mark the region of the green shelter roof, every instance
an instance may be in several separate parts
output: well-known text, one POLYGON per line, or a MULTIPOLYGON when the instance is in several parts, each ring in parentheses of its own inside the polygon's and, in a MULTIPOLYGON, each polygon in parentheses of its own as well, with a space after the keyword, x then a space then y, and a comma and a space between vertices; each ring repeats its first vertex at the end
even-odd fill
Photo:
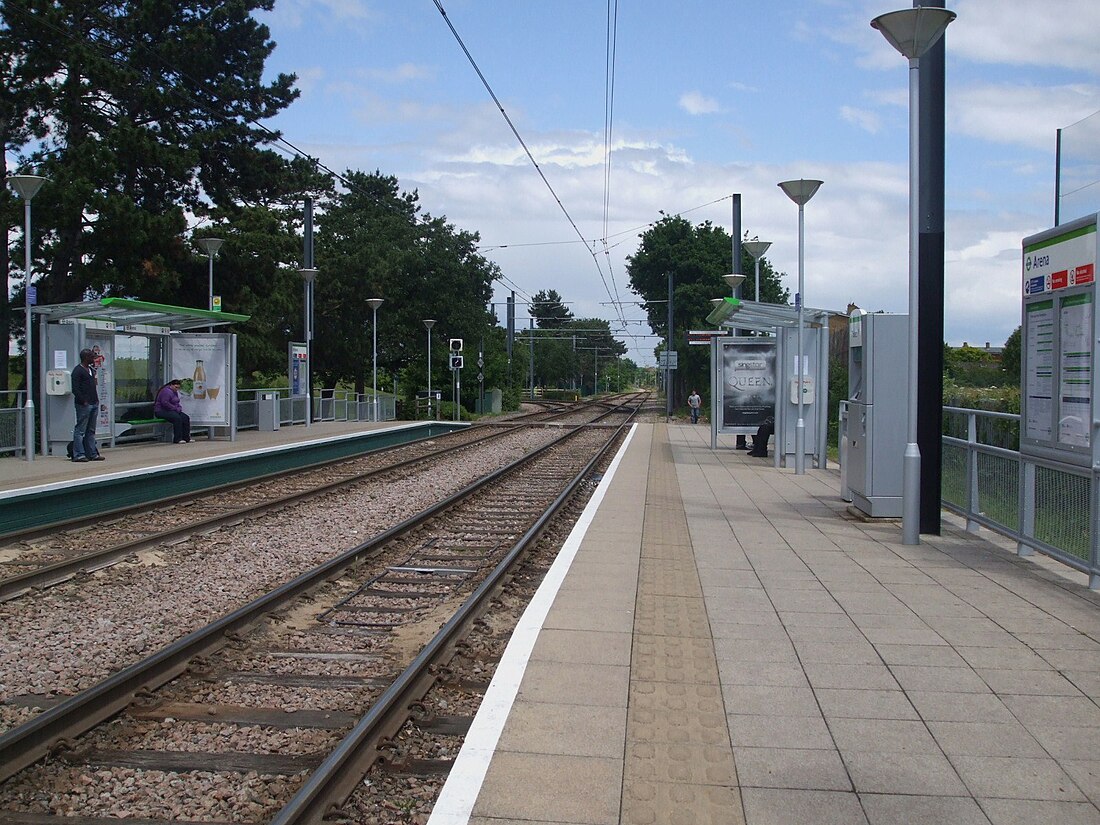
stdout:
POLYGON ((248 321, 251 316, 196 308, 181 307, 122 298, 105 298, 95 301, 37 306, 31 311, 48 321, 57 322, 69 319, 91 320, 112 323, 119 329, 134 327, 158 327, 173 331, 181 331, 248 321))

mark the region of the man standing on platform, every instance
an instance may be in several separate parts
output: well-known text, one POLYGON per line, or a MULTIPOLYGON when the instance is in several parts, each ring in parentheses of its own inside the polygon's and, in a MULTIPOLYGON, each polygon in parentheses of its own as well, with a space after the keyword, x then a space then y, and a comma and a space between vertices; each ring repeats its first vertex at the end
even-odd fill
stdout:
POLYGON ((76 414, 76 425, 73 432, 72 455, 72 462, 104 461, 96 445, 95 430, 99 403, 93 350, 85 348, 80 353, 80 362, 72 371, 71 382, 76 414))
POLYGON ((690 409, 691 421, 692 424, 696 424, 698 421, 702 401, 701 398, 695 389, 693 389, 687 400, 690 409))

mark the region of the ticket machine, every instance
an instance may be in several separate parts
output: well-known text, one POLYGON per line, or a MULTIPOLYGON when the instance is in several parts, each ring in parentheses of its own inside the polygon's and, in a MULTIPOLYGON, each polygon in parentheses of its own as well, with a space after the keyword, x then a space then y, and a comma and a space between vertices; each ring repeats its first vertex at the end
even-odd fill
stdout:
POLYGON ((855 308, 849 317, 849 407, 847 429, 846 475, 854 506, 870 517, 902 517, 903 468, 909 387, 907 358, 908 346, 908 316, 899 314, 867 313, 855 308))

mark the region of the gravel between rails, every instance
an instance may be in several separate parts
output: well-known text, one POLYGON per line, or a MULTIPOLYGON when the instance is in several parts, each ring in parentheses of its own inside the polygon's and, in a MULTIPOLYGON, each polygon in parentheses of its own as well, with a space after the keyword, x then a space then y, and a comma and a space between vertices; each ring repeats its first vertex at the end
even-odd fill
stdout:
POLYGON ((514 436, 410 472, 401 482, 372 482, 230 528, 225 528, 146 555, 144 563, 120 565, 0 606, 0 731, 27 720, 34 712, 4 704, 21 695, 71 696, 169 643, 235 609, 284 582, 405 519, 478 478, 552 440, 559 433, 536 429, 519 431, 514 436))

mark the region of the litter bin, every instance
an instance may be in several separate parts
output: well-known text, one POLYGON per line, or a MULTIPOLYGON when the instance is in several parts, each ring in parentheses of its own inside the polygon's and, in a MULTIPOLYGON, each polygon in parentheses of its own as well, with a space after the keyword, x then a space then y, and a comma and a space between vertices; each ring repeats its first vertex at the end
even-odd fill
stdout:
POLYGON ((260 393, 257 403, 257 430, 265 432, 271 432, 280 430, 279 395, 276 391, 271 393, 260 393))

